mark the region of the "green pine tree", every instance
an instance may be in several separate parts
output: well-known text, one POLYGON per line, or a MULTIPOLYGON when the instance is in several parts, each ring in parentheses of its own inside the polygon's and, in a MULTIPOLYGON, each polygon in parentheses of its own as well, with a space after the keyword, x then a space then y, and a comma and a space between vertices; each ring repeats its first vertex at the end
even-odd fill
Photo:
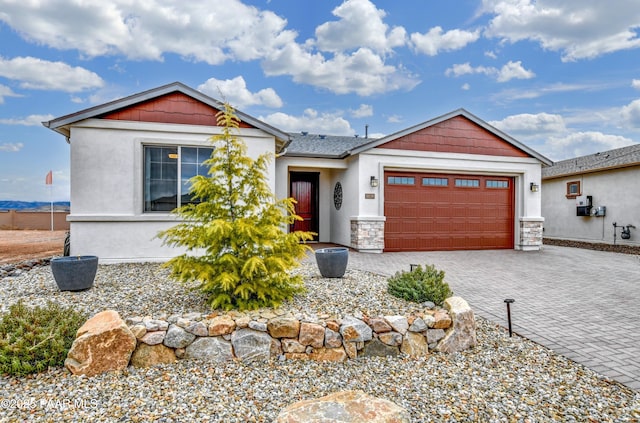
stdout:
POLYGON ((298 231, 286 233, 283 229, 301 218, 295 214, 293 198, 277 200, 267 183, 267 166, 274 155, 264 154, 254 160, 246 155, 246 145, 239 135, 239 121, 231 106, 225 104, 224 110, 217 113, 217 121, 223 132, 210 138, 215 150, 204 164, 210 167, 208 176, 199 175, 190 180, 193 203, 179 207, 173 211, 182 218, 183 222, 159 234, 166 245, 186 247, 187 252, 170 260, 166 265, 171 267, 171 276, 182 282, 197 281, 199 290, 207 295, 212 308, 249 310, 264 307, 276 307, 304 290, 303 277, 290 275, 289 270, 299 265, 299 261, 310 248, 303 242, 312 239, 313 233, 298 231))

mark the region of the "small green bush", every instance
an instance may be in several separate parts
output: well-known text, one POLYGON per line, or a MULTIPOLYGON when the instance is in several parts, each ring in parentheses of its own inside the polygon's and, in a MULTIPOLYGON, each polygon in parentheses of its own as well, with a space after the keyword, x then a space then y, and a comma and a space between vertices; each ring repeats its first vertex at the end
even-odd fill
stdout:
POLYGON ((445 299, 453 295, 452 291, 447 283, 443 281, 446 272, 437 270, 434 265, 428 265, 423 269, 421 265, 411 271, 398 272, 388 280, 388 292, 392 295, 410 301, 420 303, 430 301, 437 305, 441 305, 445 299))
POLYGON ((63 365, 68 352, 74 340, 78 329, 86 319, 85 315, 70 308, 64 308, 59 305, 49 301, 45 307, 30 308, 20 301, 10 307, 8 313, 4 314, 0 321, 0 374, 5 374, 18 376, 45 371, 50 367, 63 365))

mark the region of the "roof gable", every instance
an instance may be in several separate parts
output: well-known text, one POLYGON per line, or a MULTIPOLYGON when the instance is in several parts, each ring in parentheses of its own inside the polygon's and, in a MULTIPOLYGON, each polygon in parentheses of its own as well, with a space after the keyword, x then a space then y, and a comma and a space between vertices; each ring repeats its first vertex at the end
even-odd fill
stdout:
POLYGON ((375 148, 384 148, 417 151, 427 151, 459 153, 519 157, 533 157, 548 165, 553 164, 550 160, 463 109, 458 110, 379 139, 354 149, 351 153, 356 154, 375 148))
MULTIPOLYGON (((166 85, 67 115, 42 123, 47 127, 68 137, 70 126, 83 120, 97 118, 170 123, 183 123, 201 125, 215 125, 215 113, 223 109, 225 104, 181 83, 175 82, 166 85), (194 111, 194 116, 186 116, 194 111)), ((245 113, 235 110, 237 116, 245 127, 253 127, 264 131, 274 136, 280 144, 289 142, 289 135, 245 113)))
POLYGON ((431 151, 457 153, 492 155, 498 156, 529 157, 526 153, 462 116, 456 116, 431 126, 424 128, 377 146, 377 148, 382 148, 421 151, 431 151))
MULTIPOLYGON (((182 124, 213 126, 217 126, 217 121, 216 114, 221 110, 195 99, 181 92, 174 92, 110 112, 98 117, 104 119, 150 122, 182 124)), ((239 127, 252 127, 245 122, 242 121, 239 127)))

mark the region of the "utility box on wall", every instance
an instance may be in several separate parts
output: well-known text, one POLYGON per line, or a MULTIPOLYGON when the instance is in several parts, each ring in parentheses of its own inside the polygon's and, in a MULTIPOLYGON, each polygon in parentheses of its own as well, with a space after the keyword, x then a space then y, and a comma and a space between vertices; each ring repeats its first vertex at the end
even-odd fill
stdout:
POLYGON ((604 217, 606 214, 606 206, 598 206, 593 209, 593 216, 600 217, 604 217))
POLYGON ((582 195, 577 197, 576 196, 577 216, 591 216, 592 200, 592 196, 586 196, 582 195))

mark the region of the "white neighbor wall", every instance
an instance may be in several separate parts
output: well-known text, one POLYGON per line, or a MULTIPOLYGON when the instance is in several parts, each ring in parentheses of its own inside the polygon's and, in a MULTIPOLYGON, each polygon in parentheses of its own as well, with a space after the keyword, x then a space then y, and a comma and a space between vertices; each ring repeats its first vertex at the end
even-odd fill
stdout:
MULTIPOLYGON (((164 212, 144 213, 143 184, 143 145, 153 145, 210 146, 209 136, 220 133, 220 127, 120 121, 114 120, 89 119, 73 125, 70 138, 71 160, 70 168, 71 180, 71 212, 67 219, 71 226, 71 255, 97 255, 101 262, 150 261, 164 261, 184 251, 162 245, 162 241, 156 238, 158 231, 170 228, 177 223, 176 217, 164 212)), ((247 145, 249 156, 255 158, 266 152, 275 152, 275 138, 261 130, 241 128, 239 134, 247 145)), ((275 190, 275 162, 269 165, 270 187, 275 190)))
POLYGON ((544 237, 594 242, 613 243, 614 223, 625 226, 629 224, 636 226, 636 229, 631 229, 631 237, 628 241, 620 238, 620 228, 617 229, 616 244, 640 245, 640 198, 638 194, 638 181, 640 181, 640 167, 604 171, 544 180, 541 188, 542 196, 542 208, 545 219, 544 237), (593 207, 606 206, 606 213, 605 217, 586 217, 576 216, 576 198, 566 198, 566 184, 571 181, 580 181, 582 195, 589 195, 593 197, 593 207))

